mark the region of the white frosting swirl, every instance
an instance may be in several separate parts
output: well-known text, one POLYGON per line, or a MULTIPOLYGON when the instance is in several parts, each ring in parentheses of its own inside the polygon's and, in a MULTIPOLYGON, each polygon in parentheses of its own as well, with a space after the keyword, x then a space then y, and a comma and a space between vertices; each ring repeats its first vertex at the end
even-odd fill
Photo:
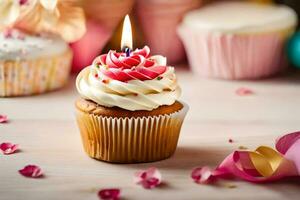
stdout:
POLYGON ((296 12, 292 9, 286 6, 282 5, 271 5, 261 4, 250 2, 236 2, 238 1, 229 2, 218 2, 210 4, 198 10, 192 11, 185 15, 182 25, 187 26, 191 28, 202 32, 237 33, 261 33, 281 30, 284 29, 294 28, 297 24, 297 16, 296 12))
MULTIPOLYGON (((167 70, 156 79, 142 81, 137 79, 126 82, 110 79, 103 74, 101 72, 95 65, 91 65, 80 72, 76 80, 76 86, 78 91, 83 98, 91 100, 102 106, 109 107, 119 107, 130 111, 145 110, 150 111, 164 105, 171 105, 178 99, 181 94, 181 90, 177 83, 176 75, 175 75, 173 67, 167 67, 167 70)), ((153 56, 152 59, 158 60, 157 65, 166 65, 166 58, 159 56, 153 56)))

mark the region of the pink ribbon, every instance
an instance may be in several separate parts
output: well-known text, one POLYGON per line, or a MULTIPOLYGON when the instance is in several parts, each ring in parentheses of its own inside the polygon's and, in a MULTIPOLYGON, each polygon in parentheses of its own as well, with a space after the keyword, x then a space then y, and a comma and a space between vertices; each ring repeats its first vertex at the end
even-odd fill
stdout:
POLYGON ((259 183, 260 182, 268 182, 278 180, 287 177, 300 176, 300 132, 295 132, 283 136, 276 140, 276 150, 269 147, 262 146, 256 149, 256 151, 236 151, 232 153, 217 167, 213 173, 214 176, 218 177, 222 177, 230 175, 240 178, 247 181, 259 183))

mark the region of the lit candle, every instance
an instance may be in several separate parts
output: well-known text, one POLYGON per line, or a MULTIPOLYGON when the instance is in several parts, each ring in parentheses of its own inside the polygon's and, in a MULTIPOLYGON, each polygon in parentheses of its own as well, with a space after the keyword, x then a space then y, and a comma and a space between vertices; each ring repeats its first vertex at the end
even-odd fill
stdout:
POLYGON ((131 26, 130 19, 128 15, 127 14, 124 20, 122 33, 121 44, 121 50, 125 52, 127 57, 129 57, 132 49, 133 44, 132 39, 132 31, 131 26))

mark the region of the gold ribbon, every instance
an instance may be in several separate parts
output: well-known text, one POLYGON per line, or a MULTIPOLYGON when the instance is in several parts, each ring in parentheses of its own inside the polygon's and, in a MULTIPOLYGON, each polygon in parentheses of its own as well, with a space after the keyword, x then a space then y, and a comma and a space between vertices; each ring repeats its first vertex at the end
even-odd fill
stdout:
POLYGON ((282 155, 280 153, 273 149, 269 147, 264 146, 260 146, 254 151, 249 153, 250 158, 253 164, 256 169, 262 176, 267 177, 272 176, 276 171, 277 170, 284 159, 282 155))

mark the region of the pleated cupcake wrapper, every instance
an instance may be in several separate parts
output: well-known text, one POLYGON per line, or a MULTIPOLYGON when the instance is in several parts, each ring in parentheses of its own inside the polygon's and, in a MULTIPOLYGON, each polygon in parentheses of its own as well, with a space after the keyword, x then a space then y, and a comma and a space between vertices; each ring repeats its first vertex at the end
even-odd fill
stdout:
POLYGON ((168 59, 168 63, 172 64, 182 62, 185 58, 185 53, 183 45, 181 41, 176 32, 176 29, 182 18, 185 13, 200 6, 200 1, 179 1, 175 2, 171 1, 166 1, 163 3, 158 3, 155 1, 152 3, 148 3, 148 1, 142 1, 138 3, 138 9, 137 13, 140 21, 145 38, 146 42, 150 47, 153 54, 160 54, 166 56, 168 59))
POLYGON ((32 60, 8 61, 0 61, 0 97, 22 96, 42 93, 60 88, 65 84, 68 79, 71 65, 72 55, 71 51, 69 50, 64 53, 60 55, 54 57, 48 58, 44 58, 32 60))
POLYGON ((270 76, 280 72, 286 69, 287 65, 284 53, 284 45, 291 32, 285 30, 276 32, 256 34, 233 34, 211 33, 206 33, 184 26, 180 26, 178 30, 179 34, 183 41, 187 54, 190 65, 194 71, 203 77, 209 77, 227 79, 256 79, 270 76))
POLYGON ((175 152, 182 124, 189 107, 184 104, 184 108, 177 112, 171 114, 145 117, 127 118, 121 118, 98 116, 77 110, 77 120, 80 130, 83 143, 84 149, 89 156, 96 159, 108 162, 119 163, 130 163, 151 162, 161 160, 170 157, 175 152))

